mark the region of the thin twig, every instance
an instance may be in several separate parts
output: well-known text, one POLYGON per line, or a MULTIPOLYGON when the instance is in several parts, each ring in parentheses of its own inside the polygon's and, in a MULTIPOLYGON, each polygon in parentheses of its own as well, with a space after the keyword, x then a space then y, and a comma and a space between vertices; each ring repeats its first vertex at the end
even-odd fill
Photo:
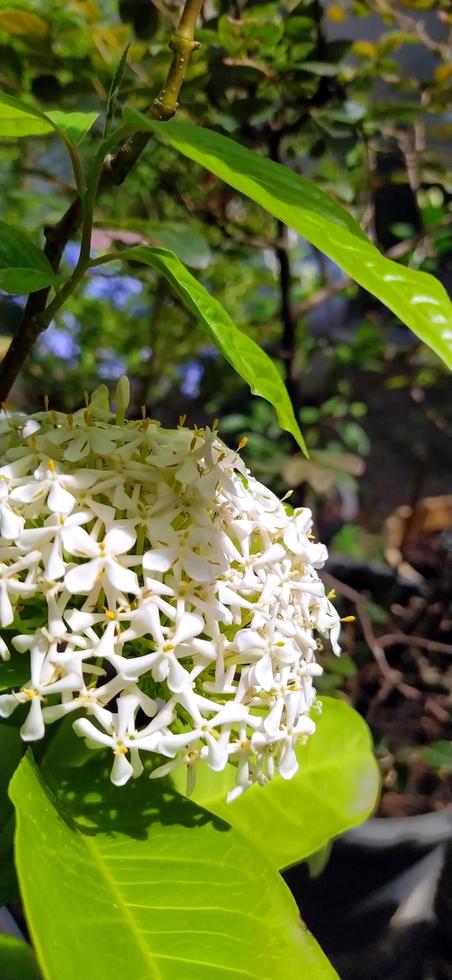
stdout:
POLYGON ((384 0, 365 0, 367 7, 372 11, 378 14, 383 18, 390 17, 402 30, 417 36, 422 43, 430 50, 441 55, 445 58, 449 58, 450 50, 448 42, 437 41, 429 34, 420 18, 415 18, 408 15, 393 5, 384 0))
POLYGON ((348 599, 354 604, 361 626, 364 638, 376 661, 382 674, 386 679, 394 684, 399 682, 401 678, 400 672, 394 670, 389 664, 378 639, 374 634, 371 622, 365 606, 366 598, 362 594, 333 576, 329 573, 324 573, 323 578, 341 594, 348 599))
MULTIPOLYGON (((179 93, 185 76, 191 55, 200 45, 193 37, 204 0, 185 0, 178 28, 168 44, 173 54, 165 83, 146 113, 152 118, 165 121, 171 118, 177 110, 179 93)), ((20 323, 0 367, 0 403, 5 401, 37 338, 50 322, 44 314, 50 289, 43 289, 30 294, 20 323)), ((98 185, 98 194, 110 187, 122 184, 149 141, 152 134, 145 132, 136 132, 126 140, 116 153, 105 160, 98 185)), ((54 271, 58 270, 64 249, 80 228, 83 218, 82 200, 78 194, 57 225, 44 227, 45 246, 44 252, 54 271)))
POLYGON ((410 645, 425 649, 431 652, 443 653, 452 655, 452 644, 449 644, 416 635, 401 633, 391 633, 378 638, 378 642, 381 647, 385 647, 399 645, 410 645))

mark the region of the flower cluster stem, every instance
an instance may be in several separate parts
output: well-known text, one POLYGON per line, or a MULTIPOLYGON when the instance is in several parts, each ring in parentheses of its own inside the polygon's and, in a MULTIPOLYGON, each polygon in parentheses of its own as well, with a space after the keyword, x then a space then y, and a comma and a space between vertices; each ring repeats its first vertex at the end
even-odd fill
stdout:
MULTIPOLYGON (((95 181, 88 190, 88 200, 81 195, 81 174, 76 166, 77 188, 78 194, 58 223, 44 228, 45 245, 44 252, 54 271, 58 270, 65 247, 82 225, 82 240, 79 260, 73 274, 54 300, 47 306, 49 287, 35 292, 28 297, 22 318, 0 367, 0 403, 5 401, 38 337, 47 327, 56 311, 73 291, 88 267, 94 205, 100 192, 123 182, 151 138, 149 133, 137 132, 129 136, 114 154, 110 154, 103 159, 95 181)), ((196 26, 204 0, 185 0, 179 24, 169 43, 172 54, 172 59, 164 85, 148 109, 148 115, 152 118, 165 121, 171 118, 177 110, 179 94, 186 74, 191 55, 200 45, 194 39, 196 26)))

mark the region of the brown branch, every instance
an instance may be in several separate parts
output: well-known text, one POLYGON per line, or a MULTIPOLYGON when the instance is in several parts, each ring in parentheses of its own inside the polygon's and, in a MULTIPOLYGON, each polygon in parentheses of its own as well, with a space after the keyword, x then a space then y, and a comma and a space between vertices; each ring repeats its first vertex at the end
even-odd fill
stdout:
POLYGON ((367 8, 385 18, 391 18, 403 31, 416 35, 423 44, 430 50, 441 55, 446 59, 449 57, 450 51, 448 42, 435 41, 425 28, 422 20, 408 15, 393 5, 384 0, 365 0, 367 8))
MULTIPOLYGON (((204 0, 186 0, 177 30, 169 42, 172 58, 165 83, 146 113, 152 118, 165 121, 171 118, 177 110, 179 93, 185 76, 191 55, 200 45, 194 38, 196 26, 204 0)), ((48 326, 44 317, 40 320, 46 308, 50 289, 44 289, 30 294, 20 323, 0 367, 0 402, 5 402, 15 381, 38 336, 48 326)), ((122 145, 116 153, 105 160, 99 184, 99 193, 123 182, 151 138, 151 134, 137 131, 122 145)), ((54 271, 58 270, 65 246, 76 234, 82 223, 82 203, 78 195, 58 223, 44 228, 45 245, 44 252, 54 271)))

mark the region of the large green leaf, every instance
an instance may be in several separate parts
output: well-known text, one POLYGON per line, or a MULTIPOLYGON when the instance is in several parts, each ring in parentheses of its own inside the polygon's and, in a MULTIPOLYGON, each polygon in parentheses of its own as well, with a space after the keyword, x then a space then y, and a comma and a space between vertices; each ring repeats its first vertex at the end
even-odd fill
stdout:
POLYGON ((28 752, 11 782, 10 791, 17 814, 16 861, 27 919, 45 980, 72 980, 82 966, 84 980, 129 976, 135 980, 218 980, 229 975, 257 980, 267 977, 286 980, 330 980, 337 975, 311 936, 300 924, 295 903, 280 877, 239 833, 188 801, 144 777, 121 790, 110 785, 99 758, 82 770, 54 770, 50 790, 43 781, 28 752))
POLYGON ((124 113, 124 120, 139 129, 151 130, 157 138, 203 166, 230 185, 257 202, 273 215, 294 229, 332 259, 352 278, 384 303, 452 368, 452 307, 444 289, 438 281, 428 274, 410 269, 384 257, 366 237, 354 219, 339 205, 302 176, 247 149, 230 139, 212 131, 176 121, 162 124, 128 108, 124 113))
MULTIPOLYGON (((231 804, 225 803, 226 792, 234 785, 234 771, 231 766, 223 773, 213 773, 205 765, 200 770, 193 798, 196 802, 225 819, 251 839, 279 869, 298 862, 322 848, 332 838, 368 818, 376 803, 379 787, 378 767, 372 751, 370 733, 363 719, 351 708, 339 700, 322 698, 323 710, 318 720, 317 732, 297 750, 300 767, 295 777, 287 781, 278 776, 263 788, 256 785, 231 804)), ((184 775, 177 769, 173 781, 179 791, 184 792, 184 775)))
POLYGON ((249 385, 253 394, 258 395, 270 402, 276 410, 281 427, 292 433, 303 451, 307 454, 306 447, 292 408, 289 396, 278 370, 268 355, 249 337, 242 331, 236 327, 223 307, 185 267, 175 254, 164 249, 142 246, 138 246, 120 253, 127 259, 139 261, 155 268, 166 277, 187 307, 193 311, 206 331, 209 337, 239 374, 249 385))
POLYGON ((26 943, 10 936, 4 935, 0 935, 0 976, 5 980, 40 980, 40 975, 33 952, 30 946, 26 943))
POLYGON ((94 112, 87 113, 77 112, 66 113, 59 110, 52 110, 44 113, 39 107, 0 92, 0 137, 25 137, 35 135, 44 135, 56 131, 69 142, 76 144, 80 143, 98 117, 98 113, 94 112))
POLYGON ((22 294, 35 291, 45 287, 57 284, 61 279, 52 269, 44 253, 19 229, 0 221, 0 288, 9 293, 22 294))

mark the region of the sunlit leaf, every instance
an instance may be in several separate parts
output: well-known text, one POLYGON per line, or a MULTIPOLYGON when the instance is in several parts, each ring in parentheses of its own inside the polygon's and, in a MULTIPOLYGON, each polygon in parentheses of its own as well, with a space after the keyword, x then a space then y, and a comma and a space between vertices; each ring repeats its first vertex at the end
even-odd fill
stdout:
MULTIPOLYGON (((299 770, 291 780, 287 781, 278 776, 263 788, 255 785, 231 804, 225 803, 226 792, 234 785, 235 770, 230 766, 222 773, 214 773, 205 766, 199 767, 200 773, 192 799, 227 820, 262 849, 278 869, 294 864, 319 850, 333 837, 358 824, 367 818, 375 806, 379 789, 378 767, 372 749, 369 730, 361 717, 345 703, 331 698, 322 698, 323 710, 317 721, 317 732, 297 750, 299 770)), ((172 777, 179 791, 184 792, 184 775, 179 768, 172 777)))
POLYGON ((76 144, 80 143, 98 117, 98 113, 71 112, 67 113, 59 110, 50 110, 43 112, 38 107, 0 92, 0 137, 23 137, 35 135, 45 135, 52 132, 57 132, 69 142, 76 144))
POLYGON ((51 133, 55 127, 40 110, 29 104, 4 93, 0 93, 0 137, 21 137, 51 133))
POLYGON ((203 166, 230 185, 260 204, 273 215, 294 229, 328 256, 356 281, 385 304, 452 368, 452 306, 442 285, 429 274, 408 268, 384 257, 366 237, 355 220, 338 204, 302 176, 247 149, 230 139, 212 131, 176 121, 162 124, 128 108, 124 113, 124 119, 141 129, 151 130, 157 138, 203 166))
POLYGON ((75 963, 82 964, 83 980, 125 975, 137 980, 217 980, 234 975, 253 980, 298 980, 302 977, 330 980, 337 976, 311 936, 301 925, 295 904, 285 884, 260 853, 236 831, 158 783, 150 785, 145 777, 121 789, 112 786, 97 758, 91 766, 54 775, 49 789, 36 768, 30 753, 26 754, 9 787, 17 815, 16 860, 25 910, 41 968, 47 980, 73 980, 75 963))
POLYGON ((14 36, 26 36, 30 39, 42 39, 47 35, 49 27, 48 23, 45 19, 30 11, 13 7, 4 7, 0 12, 0 29, 14 36))

